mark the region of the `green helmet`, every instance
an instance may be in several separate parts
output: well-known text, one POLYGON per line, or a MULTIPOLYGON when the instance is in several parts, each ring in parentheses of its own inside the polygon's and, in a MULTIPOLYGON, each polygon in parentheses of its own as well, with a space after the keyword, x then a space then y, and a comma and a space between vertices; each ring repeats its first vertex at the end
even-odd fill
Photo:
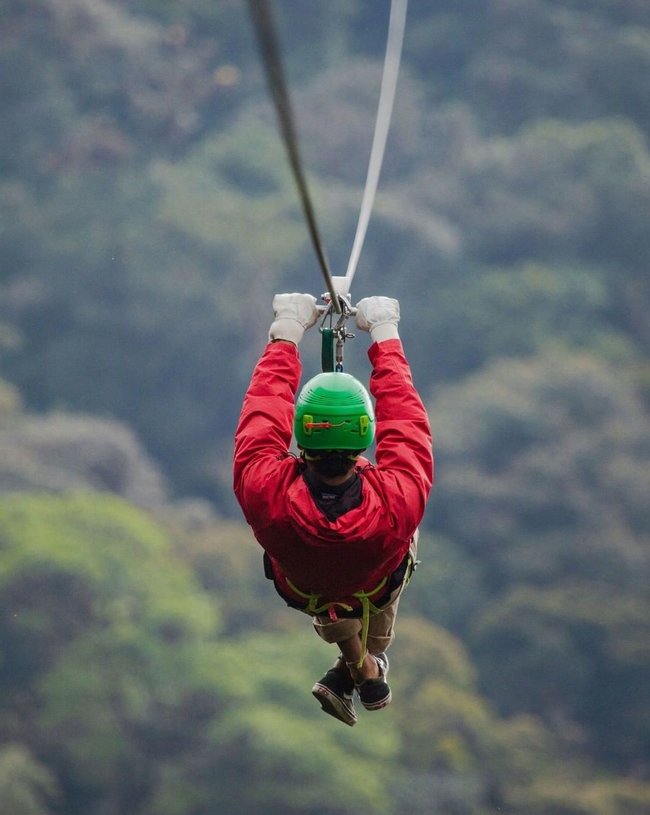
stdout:
POLYGON ((316 375, 303 386, 297 401, 294 422, 294 432, 298 446, 303 449, 326 450, 364 450, 373 443, 375 431, 374 410, 367 390, 355 377, 342 372, 328 372, 316 375))

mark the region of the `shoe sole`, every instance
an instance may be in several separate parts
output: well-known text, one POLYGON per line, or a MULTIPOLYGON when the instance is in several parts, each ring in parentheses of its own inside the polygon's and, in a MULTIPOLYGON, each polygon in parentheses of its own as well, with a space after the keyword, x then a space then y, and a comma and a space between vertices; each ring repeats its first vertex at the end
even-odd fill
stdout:
POLYGON ((390 691, 387 696, 382 699, 372 703, 365 703, 361 700, 363 706, 366 710, 373 711, 382 709, 386 707, 391 703, 392 699, 392 694, 390 691))
POLYGON ((357 722, 357 717, 355 713, 345 706, 341 699, 328 688, 320 683, 316 683, 312 689, 312 693, 319 702, 323 711, 324 712, 349 726, 354 726, 357 722))

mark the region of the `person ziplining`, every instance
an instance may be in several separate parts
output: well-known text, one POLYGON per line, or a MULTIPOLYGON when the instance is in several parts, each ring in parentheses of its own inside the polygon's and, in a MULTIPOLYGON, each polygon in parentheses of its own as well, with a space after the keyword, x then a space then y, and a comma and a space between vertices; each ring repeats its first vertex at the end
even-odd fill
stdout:
POLYGON ((312 294, 276 294, 268 344, 257 364, 245 397, 235 437, 234 490, 245 516, 264 551, 266 572, 287 604, 312 616, 316 632, 324 641, 338 645, 341 655, 312 690, 324 710, 349 725, 357 723, 353 700, 355 689, 365 709, 378 710, 391 703, 386 652, 393 639, 398 600, 414 569, 417 550, 417 531, 433 481, 432 439, 426 411, 416 391, 398 332, 399 304, 394 298, 366 297, 357 304, 356 322, 358 329, 370 332, 371 392, 376 401, 375 411, 364 385, 346 372, 323 372, 306 382, 294 407, 301 371, 298 346, 305 330, 316 323, 320 315, 312 294), (376 440, 375 465, 361 455, 376 440), (297 457, 290 452, 293 431, 301 455, 297 457))
POLYGON ((311 690, 325 712, 352 727, 358 720, 354 705, 355 692, 365 710, 381 710, 391 702, 386 652, 393 641, 398 603, 416 567, 418 530, 433 482, 432 438, 427 413, 416 390, 399 334, 400 305, 397 299, 381 296, 365 297, 353 309, 348 298, 376 189, 392 107, 404 26, 406 0, 393 0, 377 121, 357 233, 345 278, 331 276, 303 173, 268 4, 262 0, 249 0, 281 129, 312 241, 326 285, 325 307, 319 307, 315 297, 306 293, 276 294, 268 342, 255 368, 244 399, 235 435, 233 476, 235 493, 244 514, 264 552, 264 571, 286 603, 310 616, 317 634, 341 652, 332 666, 311 690), (343 345, 347 337, 346 320, 354 316, 358 330, 370 333, 370 395, 362 383, 342 369, 343 345), (306 330, 316 325, 324 311, 325 318, 340 315, 334 328, 323 329, 323 372, 310 379, 298 393, 302 369, 298 347, 306 330), (375 465, 363 455, 375 443, 375 465), (293 438, 300 453, 290 452, 293 438))

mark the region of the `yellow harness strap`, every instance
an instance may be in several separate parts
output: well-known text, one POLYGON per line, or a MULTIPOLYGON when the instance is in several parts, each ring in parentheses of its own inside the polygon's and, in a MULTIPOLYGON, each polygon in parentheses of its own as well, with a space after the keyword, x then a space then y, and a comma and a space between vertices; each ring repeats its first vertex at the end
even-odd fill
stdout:
POLYGON ((308 601, 305 611, 310 614, 315 615, 322 614, 332 608, 338 606, 347 611, 353 611, 352 606, 344 603, 335 601, 324 604, 319 607, 317 605, 320 595, 312 593, 305 593, 300 590, 287 578, 285 578, 291 589, 298 595, 308 601))
MULTIPOLYGON (((370 615, 382 611, 372 603, 370 598, 374 596, 384 588, 388 580, 388 575, 370 592, 360 591, 352 595, 361 602, 362 610, 362 626, 361 637, 362 651, 358 666, 362 667, 367 651, 367 642, 369 627, 370 615)), ((354 608, 348 604, 337 601, 326 603, 318 606, 320 595, 301 591, 287 578, 285 578, 292 591, 307 601, 306 612, 312 615, 318 615, 330 611, 338 606, 349 612, 354 608)))
POLYGON ((378 608, 369 599, 383 589, 389 579, 386 575, 377 587, 370 592, 365 592, 361 591, 354 593, 354 597, 360 600, 362 607, 361 655, 357 667, 360 669, 363 665, 367 651, 367 640, 369 628, 370 614, 378 613, 382 610, 378 608))

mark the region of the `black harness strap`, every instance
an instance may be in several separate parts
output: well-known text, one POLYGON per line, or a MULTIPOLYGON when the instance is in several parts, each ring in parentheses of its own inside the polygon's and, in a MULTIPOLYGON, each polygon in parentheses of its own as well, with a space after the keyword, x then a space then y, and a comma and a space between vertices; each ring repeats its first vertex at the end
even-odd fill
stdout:
POLYGON ((265 0, 249 0, 249 6, 255 29, 271 95, 273 100, 281 132, 285 145, 314 249, 335 311, 341 314, 341 309, 322 241, 319 232, 303 169, 288 90, 280 55, 280 50, 269 2, 265 0))

